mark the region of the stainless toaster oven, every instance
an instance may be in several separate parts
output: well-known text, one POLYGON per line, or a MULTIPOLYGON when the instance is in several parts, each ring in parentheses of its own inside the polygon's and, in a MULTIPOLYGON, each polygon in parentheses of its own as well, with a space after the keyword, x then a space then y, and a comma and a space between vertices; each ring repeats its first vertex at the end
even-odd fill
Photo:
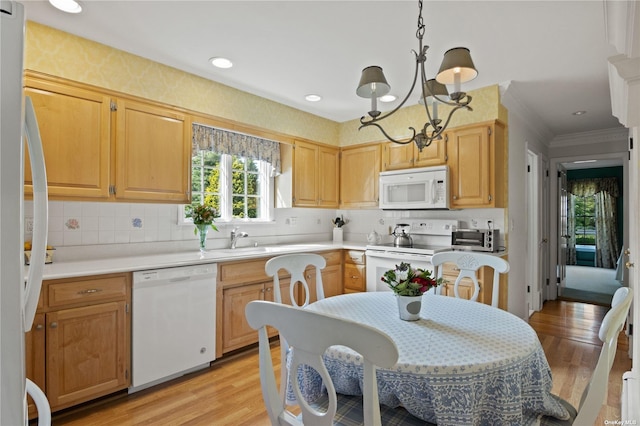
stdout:
POLYGON ((499 230, 495 229, 458 229, 452 232, 452 239, 451 244, 453 249, 458 250, 466 250, 488 252, 498 252, 499 242, 499 230))

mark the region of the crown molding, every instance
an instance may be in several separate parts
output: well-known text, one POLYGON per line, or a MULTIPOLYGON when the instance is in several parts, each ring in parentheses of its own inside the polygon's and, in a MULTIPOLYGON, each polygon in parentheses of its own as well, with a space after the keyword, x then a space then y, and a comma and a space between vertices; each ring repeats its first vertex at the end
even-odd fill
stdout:
POLYGON ((605 129, 558 136, 552 139, 548 147, 554 148, 581 145, 608 143, 615 143, 626 142, 629 137, 629 129, 623 127, 617 128, 605 129))
POLYGON ((520 122, 526 126, 527 130, 537 137, 538 141, 545 146, 549 146, 549 142, 554 138, 554 135, 539 116, 523 102, 517 87, 517 82, 510 80, 499 84, 501 98, 501 102, 507 109, 510 115, 514 115, 518 117, 520 122))

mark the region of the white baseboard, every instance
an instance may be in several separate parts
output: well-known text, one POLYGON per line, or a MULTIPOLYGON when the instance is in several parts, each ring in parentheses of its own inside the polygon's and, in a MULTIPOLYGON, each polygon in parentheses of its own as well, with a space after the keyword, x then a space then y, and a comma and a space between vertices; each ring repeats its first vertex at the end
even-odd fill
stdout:
POLYGON ((626 424, 633 424, 640 421, 640 379, 636 371, 630 371, 623 374, 623 385, 621 397, 621 421, 634 422, 626 424))

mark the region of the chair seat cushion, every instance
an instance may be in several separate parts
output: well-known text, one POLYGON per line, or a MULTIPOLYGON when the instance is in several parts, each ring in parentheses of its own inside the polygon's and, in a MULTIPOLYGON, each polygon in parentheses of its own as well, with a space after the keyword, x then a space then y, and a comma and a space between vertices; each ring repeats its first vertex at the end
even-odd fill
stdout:
MULTIPOLYGON (((334 426, 355 426, 364 424, 363 411, 363 396, 350 396, 341 394, 337 394, 338 400, 338 406, 334 421, 334 426)), ((422 426, 436 426, 435 424, 424 421, 412 415, 405 409, 401 407, 395 408, 391 408, 380 404, 381 420, 382 425, 422 426)), ((316 409, 320 411, 324 411, 328 405, 328 396, 325 394, 311 405, 316 409)))
POLYGON ((540 426, 571 426, 575 420, 577 414, 577 410, 567 401, 559 397, 552 395, 560 404, 562 404, 569 413, 570 417, 566 420, 561 420, 551 416, 544 416, 540 418, 540 426))

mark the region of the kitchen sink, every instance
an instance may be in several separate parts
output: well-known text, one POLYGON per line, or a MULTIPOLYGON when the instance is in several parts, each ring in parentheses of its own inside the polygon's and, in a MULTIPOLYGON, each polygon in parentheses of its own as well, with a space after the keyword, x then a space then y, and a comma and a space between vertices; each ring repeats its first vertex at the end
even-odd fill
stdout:
POLYGON ((267 247, 261 246, 263 247, 244 247, 232 249, 216 249, 209 251, 213 254, 217 254, 230 255, 234 254, 241 255, 245 254, 266 253, 275 251, 272 247, 267 247))

